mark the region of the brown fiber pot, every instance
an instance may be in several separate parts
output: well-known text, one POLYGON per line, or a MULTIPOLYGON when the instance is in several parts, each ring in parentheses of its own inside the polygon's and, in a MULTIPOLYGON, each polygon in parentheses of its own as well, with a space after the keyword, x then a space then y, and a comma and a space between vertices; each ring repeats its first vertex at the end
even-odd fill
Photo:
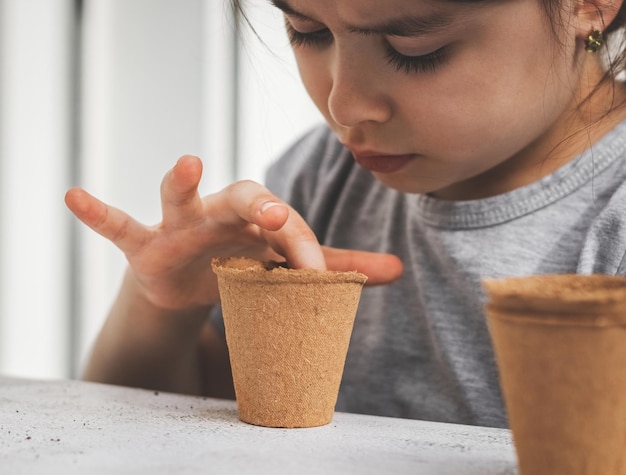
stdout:
POLYGON ((253 424, 271 427, 310 427, 328 424, 332 419, 359 299, 366 276, 356 272, 342 272, 307 270, 292 270, 245 258, 214 259, 212 266, 217 276, 240 420, 253 424))
POLYGON ((517 454, 521 475, 626 475, 626 278, 601 275, 542 275, 527 277, 487 280, 483 282, 489 298, 486 308, 488 322, 500 375, 500 380, 517 454))

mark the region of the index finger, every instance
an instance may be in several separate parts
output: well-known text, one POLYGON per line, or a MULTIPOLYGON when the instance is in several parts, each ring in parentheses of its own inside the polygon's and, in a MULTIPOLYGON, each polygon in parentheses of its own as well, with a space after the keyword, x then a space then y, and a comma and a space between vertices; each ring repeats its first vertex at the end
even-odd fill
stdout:
POLYGON ((302 217, 292 208, 272 194, 268 189, 261 185, 252 181, 241 181, 231 185, 218 194, 218 199, 211 202, 215 214, 223 225, 241 225, 247 223, 254 224, 260 228, 260 234, 275 251, 285 257, 289 266, 293 268, 310 268, 326 270, 324 256, 316 236, 302 217))
POLYGON ((274 250, 285 257, 289 267, 294 269, 307 268, 326 270, 326 261, 317 237, 302 217, 293 208, 289 208, 289 215, 286 222, 279 230, 273 231, 262 231, 262 234, 274 250))

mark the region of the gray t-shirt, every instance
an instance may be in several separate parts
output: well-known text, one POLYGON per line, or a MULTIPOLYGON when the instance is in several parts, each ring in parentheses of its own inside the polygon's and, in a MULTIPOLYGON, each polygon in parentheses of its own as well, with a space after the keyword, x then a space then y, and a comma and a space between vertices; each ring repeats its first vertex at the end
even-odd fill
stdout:
POLYGON ((397 417, 501 427, 507 426, 492 349, 483 311, 484 296, 480 282, 483 277, 519 276, 552 273, 590 273, 625 274, 626 241, 626 122, 619 125, 584 154, 538 182, 495 197, 463 202, 441 201, 425 195, 401 193, 388 188, 359 166, 326 127, 317 128, 296 143, 268 172, 267 186, 301 213, 323 244, 337 247, 394 253, 405 263, 402 279, 388 286, 364 288, 354 328, 336 410, 397 417))

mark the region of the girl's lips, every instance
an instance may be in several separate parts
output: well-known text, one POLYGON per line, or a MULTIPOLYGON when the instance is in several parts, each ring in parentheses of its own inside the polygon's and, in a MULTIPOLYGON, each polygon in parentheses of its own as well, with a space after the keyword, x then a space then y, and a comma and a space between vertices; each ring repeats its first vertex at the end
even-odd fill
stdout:
POLYGON ((412 154, 404 155, 374 155, 366 154, 360 155, 353 152, 353 155, 357 163, 362 167, 372 172, 385 173, 391 173, 397 171, 413 160, 417 158, 417 156, 412 154))

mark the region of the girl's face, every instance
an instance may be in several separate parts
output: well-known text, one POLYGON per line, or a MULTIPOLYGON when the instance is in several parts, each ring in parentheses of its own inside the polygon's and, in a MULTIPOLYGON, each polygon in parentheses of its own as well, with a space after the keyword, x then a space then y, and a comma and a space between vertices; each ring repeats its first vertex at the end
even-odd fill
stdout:
POLYGON ((272 0, 285 13, 287 28, 305 87, 339 139, 353 154, 357 162, 388 186, 405 192, 426 193, 445 199, 474 199, 507 191, 535 180, 563 164, 555 147, 577 129, 575 109, 584 91, 582 79, 597 62, 576 39, 576 20, 565 25, 558 46, 539 0, 515 0, 457 3, 439 0, 272 0))

